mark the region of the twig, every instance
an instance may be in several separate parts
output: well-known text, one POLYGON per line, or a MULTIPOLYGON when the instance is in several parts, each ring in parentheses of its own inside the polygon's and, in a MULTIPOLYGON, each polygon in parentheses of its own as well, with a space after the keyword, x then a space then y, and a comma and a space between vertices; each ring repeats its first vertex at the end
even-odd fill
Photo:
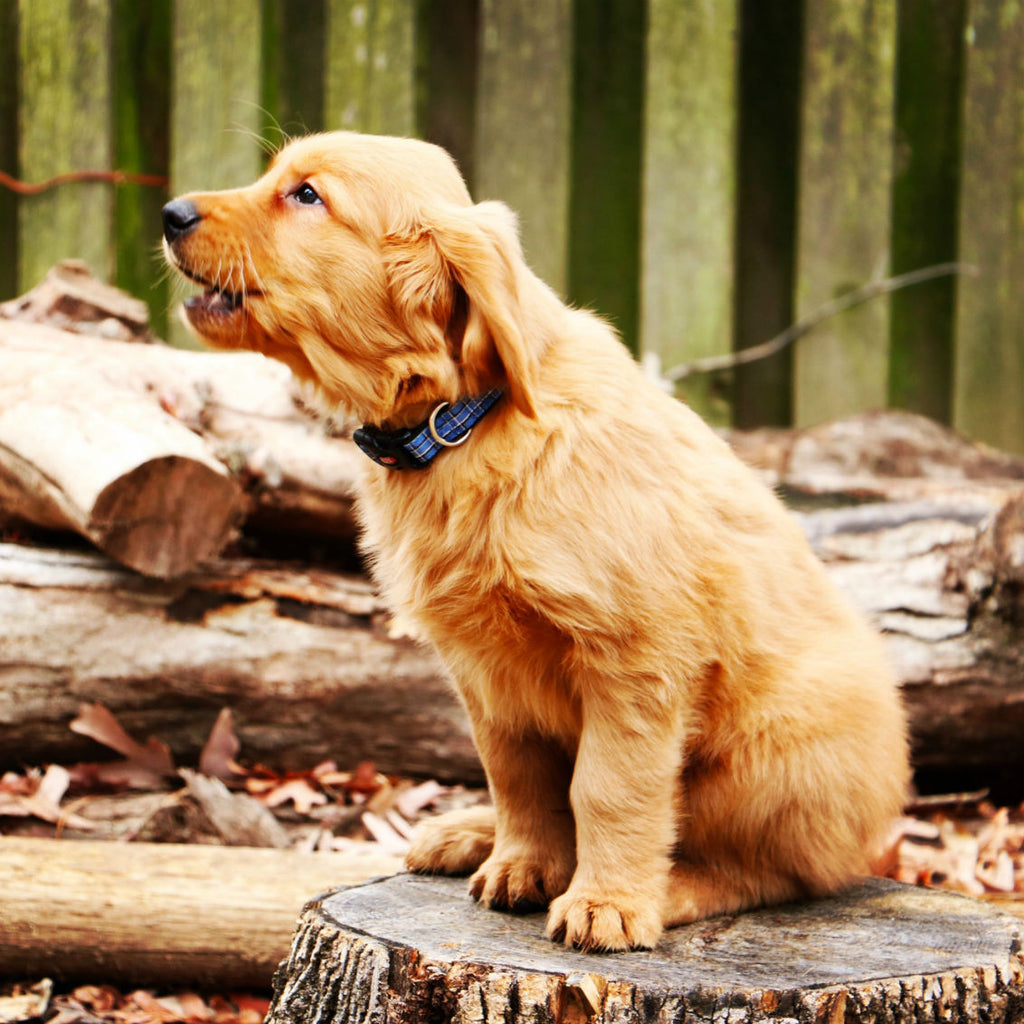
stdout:
POLYGON ((827 319, 879 296, 940 277, 954 275, 978 275, 978 268, 958 261, 930 266, 885 279, 872 281, 814 309, 807 316, 764 343, 732 353, 707 357, 675 366, 660 374, 661 378, 668 382, 676 382, 694 374, 721 371, 770 357, 783 350, 827 319))
POLYGON ((116 170, 72 171, 37 183, 30 183, 19 180, 0 170, 0 184, 19 195, 35 195, 68 183, 95 182, 105 182, 117 185, 129 184, 156 187, 167 187, 168 179, 160 175, 139 174, 116 170))

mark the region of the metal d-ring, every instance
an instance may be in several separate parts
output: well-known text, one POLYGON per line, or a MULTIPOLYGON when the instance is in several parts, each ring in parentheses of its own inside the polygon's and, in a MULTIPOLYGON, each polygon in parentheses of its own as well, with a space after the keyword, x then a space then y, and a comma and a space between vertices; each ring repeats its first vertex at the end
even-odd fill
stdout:
POLYGON ((428 430, 433 440, 438 444, 444 447, 451 448, 459 446, 467 440, 472 432, 472 427, 463 435, 457 440, 453 441, 447 440, 441 437, 436 428, 436 418, 443 409, 449 406, 449 402, 441 402, 434 409, 430 415, 428 422, 428 430))

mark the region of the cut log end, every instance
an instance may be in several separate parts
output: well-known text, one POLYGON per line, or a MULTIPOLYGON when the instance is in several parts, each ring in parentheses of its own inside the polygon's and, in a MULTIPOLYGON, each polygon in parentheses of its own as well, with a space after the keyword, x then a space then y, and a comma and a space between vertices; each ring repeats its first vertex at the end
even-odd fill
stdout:
POLYGON ((268 1024, 307 1024, 329 1019, 340 1024, 371 1020, 414 1024, 438 1020, 484 1024, 565 1022, 784 1021, 892 1022, 914 1020, 1009 1023, 1024 1016, 1024 975, 1020 923, 976 900, 872 879, 838 897, 705 921, 669 931, 654 951, 590 956, 556 947, 544 937, 544 915, 510 915, 491 912, 470 901, 463 880, 403 875, 338 891, 309 904, 300 921, 289 957, 278 971, 268 1024))
POLYGON ((150 459, 112 481, 98 496, 85 531, 97 546, 119 562, 144 574, 165 579, 181 575, 220 553, 241 514, 241 494, 239 486, 230 476, 213 465, 177 454, 150 459))

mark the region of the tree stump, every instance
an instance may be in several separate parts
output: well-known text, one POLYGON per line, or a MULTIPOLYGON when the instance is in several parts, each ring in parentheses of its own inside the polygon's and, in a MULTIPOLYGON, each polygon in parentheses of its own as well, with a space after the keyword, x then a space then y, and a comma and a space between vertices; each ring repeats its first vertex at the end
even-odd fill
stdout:
POLYGON ((656 1024, 784 1022, 788 1024, 847 1024, 924 1021, 1009 1023, 1024 1020, 1024 975, 1020 922, 967 897, 872 879, 835 898, 718 918, 668 931, 656 950, 606 955, 567 952, 544 938, 544 914, 508 915, 486 910, 468 898, 465 881, 403 874, 327 894, 306 906, 288 958, 278 970, 268 1024, 357 1024, 438 1024, 443 1021, 479 1024, 581 1024, 585 1021, 656 1024))

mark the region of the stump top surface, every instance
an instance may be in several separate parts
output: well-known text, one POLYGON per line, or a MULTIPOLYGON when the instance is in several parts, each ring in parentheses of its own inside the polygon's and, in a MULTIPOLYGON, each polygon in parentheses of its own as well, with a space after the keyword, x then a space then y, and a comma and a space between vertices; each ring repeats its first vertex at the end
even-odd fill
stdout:
POLYGON ((507 915, 481 907, 467 895, 465 880, 399 874, 330 893, 320 901, 321 912, 342 929, 418 951, 421 956, 437 962, 472 962, 546 974, 592 972, 637 986, 656 985, 681 992, 705 989, 803 989, 895 978, 917 977, 965 968, 997 968, 1004 973, 1022 948, 1019 922, 981 902, 954 894, 872 879, 836 897, 708 920, 668 931, 655 950, 620 954, 582 954, 555 946, 544 935, 545 914, 507 915))

